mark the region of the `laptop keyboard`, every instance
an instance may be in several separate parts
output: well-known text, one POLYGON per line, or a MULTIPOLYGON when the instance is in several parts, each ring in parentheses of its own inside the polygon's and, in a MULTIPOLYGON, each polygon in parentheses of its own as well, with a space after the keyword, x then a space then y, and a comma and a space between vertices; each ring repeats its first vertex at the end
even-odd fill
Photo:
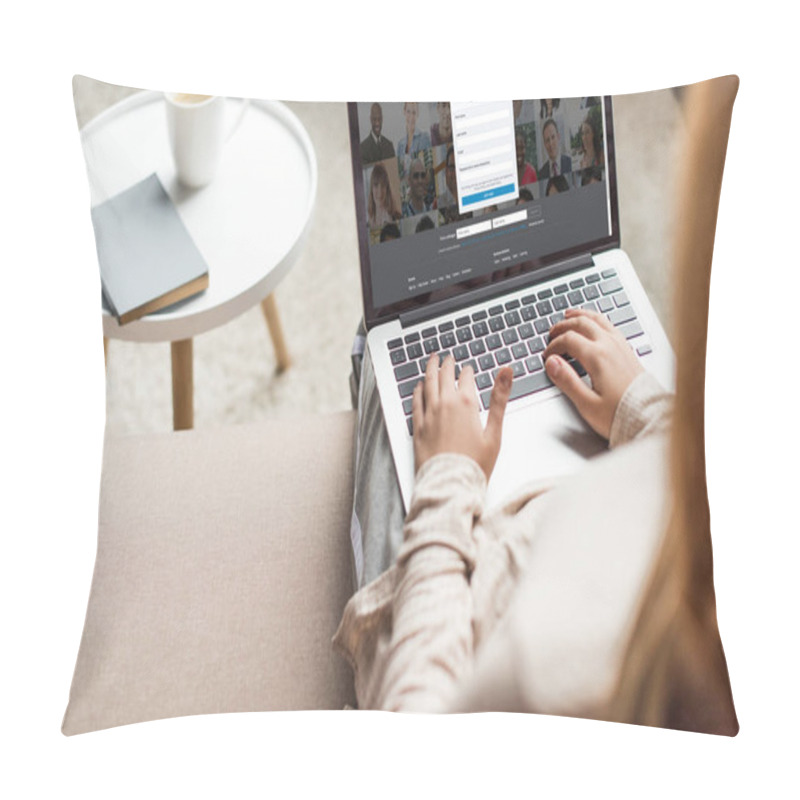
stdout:
MULTIPOLYGON (((471 365, 483 409, 488 409, 493 385, 499 368, 509 365, 514 376, 509 402, 554 386, 545 372, 541 354, 549 343, 549 329, 564 317, 567 308, 585 308, 603 313, 631 343, 638 355, 643 356, 652 351, 615 269, 606 269, 559 283, 502 303, 497 303, 453 319, 419 329, 389 341, 388 348, 409 433, 413 435, 412 412, 412 394, 417 383, 423 378, 429 358, 436 356, 442 362, 447 355, 452 355, 456 363, 456 378, 464 366, 471 365)), ((577 360, 568 360, 580 376, 587 372, 577 360)))

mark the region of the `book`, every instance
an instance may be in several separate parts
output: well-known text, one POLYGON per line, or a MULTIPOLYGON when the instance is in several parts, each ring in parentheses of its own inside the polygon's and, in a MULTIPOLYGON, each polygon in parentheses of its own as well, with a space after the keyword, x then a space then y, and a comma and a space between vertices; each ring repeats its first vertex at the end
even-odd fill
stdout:
POLYGON ((93 208, 92 215, 104 299, 110 311, 122 325, 191 297, 206 289, 209 284, 208 266, 158 177, 154 174, 93 208))

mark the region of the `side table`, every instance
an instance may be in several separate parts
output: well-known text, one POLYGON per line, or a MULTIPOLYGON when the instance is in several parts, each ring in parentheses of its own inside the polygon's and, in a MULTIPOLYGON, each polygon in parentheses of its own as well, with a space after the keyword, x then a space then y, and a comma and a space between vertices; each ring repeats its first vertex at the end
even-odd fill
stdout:
MULTIPOLYGON (((169 145, 163 95, 156 92, 140 92, 107 109, 83 128, 81 138, 87 165, 92 207, 156 172, 209 266, 209 289, 194 298, 122 326, 107 311, 103 311, 104 345, 110 338, 144 342, 170 341, 171 345, 174 429, 179 430, 193 427, 193 337, 220 326, 260 303, 273 341, 279 371, 288 368, 290 361, 273 292, 301 252, 310 227, 317 186, 317 165, 312 143, 300 121, 280 102, 251 100, 242 120, 225 147, 217 176, 208 186, 198 190, 188 189, 177 181, 169 145)), ((239 115, 242 100, 226 99, 226 117, 232 121, 239 115)))

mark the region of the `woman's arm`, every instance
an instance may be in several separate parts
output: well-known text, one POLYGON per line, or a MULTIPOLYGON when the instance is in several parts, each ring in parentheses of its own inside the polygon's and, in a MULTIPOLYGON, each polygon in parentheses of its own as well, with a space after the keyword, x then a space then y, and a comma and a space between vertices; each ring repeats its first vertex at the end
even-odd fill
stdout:
POLYGON ((436 358, 429 361, 424 382, 418 385, 413 400, 414 447, 417 470, 416 484, 404 530, 404 543, 398 556, 398 579, 392 601, 392 633, 385 654, 384 670, 374 705, 388 710, 433 711, 441 709, 457 683, 472 668, 472 605, 468 579, 474 566, 473 524, 482 509, 486 484, 494 466, 500 448, 502 421, 511 385, 511 369, 505 369, 498 375, 485 431, 480 422, 478 402, 472 369, 464 368, 456 385, 453 358, 448 357, 439 370, 436 358))

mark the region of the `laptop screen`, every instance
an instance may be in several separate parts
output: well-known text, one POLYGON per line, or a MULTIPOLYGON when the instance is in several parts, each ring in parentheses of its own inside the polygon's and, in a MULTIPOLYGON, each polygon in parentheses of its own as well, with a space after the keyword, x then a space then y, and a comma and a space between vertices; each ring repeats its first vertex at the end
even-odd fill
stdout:
POLYGON ((351 146, 366 322, 369 327, 413 309, 482 287, 491 287, 513 276, 522 276, 570 257, 619 244, 611 98, 583 97, 495 102, 364 102, 348 104, 351 146))

